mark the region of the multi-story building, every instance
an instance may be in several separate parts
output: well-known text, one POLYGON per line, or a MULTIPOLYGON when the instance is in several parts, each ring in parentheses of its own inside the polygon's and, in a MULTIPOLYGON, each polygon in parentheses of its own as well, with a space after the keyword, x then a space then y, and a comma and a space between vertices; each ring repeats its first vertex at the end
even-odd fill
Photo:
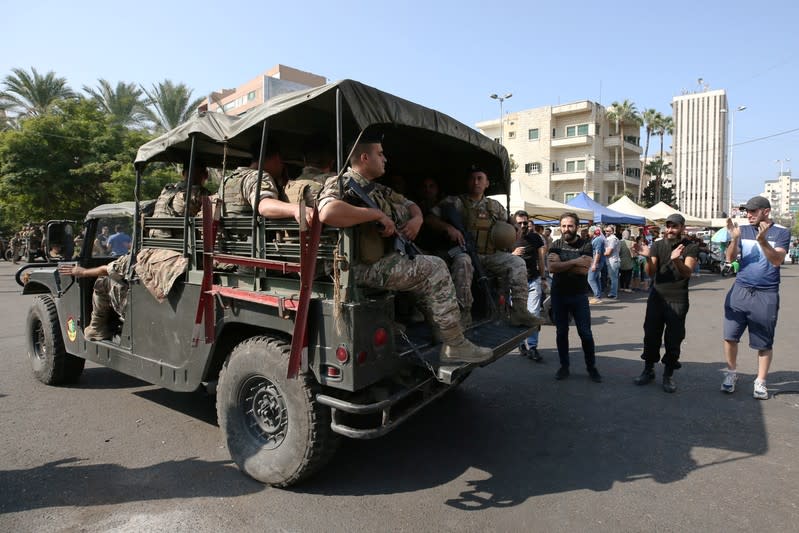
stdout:
POLYGON ((793 179, 791 175, 791 170, 782 171, 776 180, 769 180, 765 181, 765 193, 763 194, 771 203, 771 211, 772 217, 779 218, 795 218, 799 212, 799 179, 793 179))
POLYGON ((623 141, 614 122, 608 122, 605 108, 598 103, 586 100, 561 105, 540 107, 506 114, 501 125, 497 119, 477 123, 476 128, 505 146, 516 166, 511 178, 523 183, 533 190, 556 201, 566 202, 582 191, 597 201, 606 205, 623 192, 625 184, 628 190, 637 193, 640 180, 640 127, 634 124, 625 124, 623 141), (626 169, 622 172, 621 150, 623 149, 626 169), (500 140, 500 130, 504 138, 500 140))
POLYGON ((730 202, 730 183, 725 171, 727 163, 727 143, 726 126, 729 113, 726 94, 724 90, 703 91, 675 96, 672 100, 672 109, 674 125, 673 144, 673 181, 681 211, 693 216, 706 219, 726 216, 730 202))
POLYGON ((234 89, 224 89, 213 92, 208 96, 206 102, 201 108, 215 112, 222 112, 229 115, 237 116, 275 96, 289 92, 324 85, 327 81, 325 77, 295 69, 284 65, 278 64, 255 78, 234 89))

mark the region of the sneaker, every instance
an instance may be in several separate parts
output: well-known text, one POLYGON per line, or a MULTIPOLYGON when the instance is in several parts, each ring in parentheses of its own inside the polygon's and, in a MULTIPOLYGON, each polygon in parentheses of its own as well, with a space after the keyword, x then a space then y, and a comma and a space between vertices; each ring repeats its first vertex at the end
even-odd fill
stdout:
POLYGON ((528 349, 525 343, 520 343, 519 345, 518 352, 519 350, 519 355, 523 357, 529 357, 529 354, 528 349))
POLYGON ((557 380, 563 380, 569 377, 570 373, 569 371, 569 367, 565 366, 561 366, 556 373, 555 378, 557 380))
POLYGON ((766 381, 757 379, 754 381, 753 394, 753 398, 761 400, 765 400, 769 399, 769 395, 768 390, 766 386, 766 381))
POLYGON ((602 382, 602 378, 598 371, 595 367, 594 367, 587 368, 587 370, 590 380, 596 383, 600 383, 602 382))
POLYGON ((677 389, 676 384, 674 381, 672 376, 665 376, 664 374, 662 382, 662 387, 665 392, 670 393, 674 393, 677 389))
POLYGON ((634 379, 634 383, 639 386, 647 384, 655 380, 655 373, 653 369, 649 368, 645 368, 643 372, 639 376, 634 379))
POLYGON ((537 362, 541 362, 543 361, 543 357, 539 352, 536 347, 531 347, 527 352, 526 356, 532 360, 532 361, 537 362))
POLYGON ((615 299, 618 297, 615 295, 609 295, 611 294, 607 295, 607 298, 610 299, 615 299))
POLYGON ((725 369, 722 371, 725 372, 725 377, 721 386, 721 391, 729 394, 735 392, 735 385, 738 379, 736 371, 725 369))
POLYGON ((588 301, 590 305, 595 305, 603 303, 601 299, 596 297, 590 297, 588 301))

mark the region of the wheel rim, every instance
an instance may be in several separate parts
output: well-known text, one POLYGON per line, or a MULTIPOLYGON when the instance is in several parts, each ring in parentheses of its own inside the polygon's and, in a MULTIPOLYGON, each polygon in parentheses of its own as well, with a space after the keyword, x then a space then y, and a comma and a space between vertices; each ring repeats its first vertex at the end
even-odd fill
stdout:
POLYGON ((264 448, 269 449, 278 448, 285 438, 288 427, 288 415, 284 399, 279 389, 268 379, 262 376, 252 376, 243 383, 239 395, 239 404, 245 416, 245 423, 248 431, 257 439, 261 441, 264 448))
POLYGON ((32 343, 32 356, 39 361, 45 361, 47 356, 47 350, 44 333, 44 326, 40 320, 35 320, 31 327, 32 343))

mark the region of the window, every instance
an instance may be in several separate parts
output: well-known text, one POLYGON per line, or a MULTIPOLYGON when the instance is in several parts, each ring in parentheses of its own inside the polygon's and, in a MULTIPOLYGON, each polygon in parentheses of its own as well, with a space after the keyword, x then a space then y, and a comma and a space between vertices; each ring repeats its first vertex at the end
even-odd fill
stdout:
POLYGON ((248 102, 254 100, 256 96, 256 91, 254 90, 247 93, 247 100, 248 102))
POLYGON ((573 199, 577 196, 578 193, 565 193, 564 196, 564 202, 566 203, 573 199))
POLYGON ((583 136, 589 134, 588 124, 579 124, 581 125, 569 126, 566 127, 566 137, 583 136))
POLYGON ((566 161, 566 172, 580 172, 585 171, 585 159, 579 160, 572 160, 566 161))
POLYGON ((528 132, 528 140, 538 140, 539 138, 539 131, 536 127, 535 129, 529 129, 528 132))
POLYGON ((588 126, 588 124, 582 124, 577 126, 577 135, 588 135, 589 131, 588 126))
POLYGON ((568 126, 566 129, 566 136, 568 137, 572 137, 576 135, 576 127, 574 126, 568 126))
POLYGON ((533 162, 531 163, 526 163, 524 169, 525 167, 525 173, 529 174, 536 173, 540 173, 541 171, 541 164, 538 162, 533 162))
POLYGON ((515 137, 515 131, 512 131, 508 132, 508 139, 514 139, 515 137))

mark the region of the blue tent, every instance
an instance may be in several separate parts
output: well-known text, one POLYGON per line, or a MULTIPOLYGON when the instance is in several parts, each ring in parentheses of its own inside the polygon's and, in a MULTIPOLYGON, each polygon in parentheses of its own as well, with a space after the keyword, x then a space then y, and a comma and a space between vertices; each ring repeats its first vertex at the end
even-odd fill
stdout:
POLYGON ((643 217, 629 215, 610 209, 593 200, 585 193, 581 192, 575 197, 568 201, 567 204, 575 207, 594 211, 594 223, 611 224, 626 224, 645 225, 647 220, 643 217))

